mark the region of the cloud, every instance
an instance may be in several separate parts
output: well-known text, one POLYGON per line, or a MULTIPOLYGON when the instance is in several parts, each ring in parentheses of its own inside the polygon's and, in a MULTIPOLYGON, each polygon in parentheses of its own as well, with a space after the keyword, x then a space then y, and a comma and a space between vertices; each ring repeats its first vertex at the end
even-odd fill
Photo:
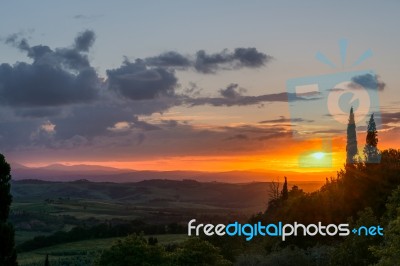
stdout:
POLYGON ((282 132, 277 132, 262 136, 258 137, 257 140, 260 141, 267 141, 279 138, 286 138, 291 137, 293 136, 293 132, 289 131, 280 131, 282 132))
POLYGON ((400 112, 395 112, 391 113, 381 112, 380 114, 382 122, 383 123, 387 123, 385 124, 392 123, 399 123, 400 121, 400 112))
POLYGON ((219 91, 222 97, 223 96, 225 98, 229 98, 231 99, 241 97, 242 95, 246 90, 242 88, 241 87, 240 89, 238 84, 231 83, 233 84, 228 85, 225 89, 220 89, 219 91))
POLYGON ((240 62, 239 66, 242 67, 246 66, 247 67, 260 67, 262 66, 269 61, 272 60, 272 57, 263 53, 259 52, 258 52, 256 48, 235 48, 233 56, 234 60, 238 60, 240 62))
POLYGON ((30 46, 26 39, 19 39, 19 36, 13 35, 6 39, 6 43, 10 44, 27 53, 27 56, 33 59, 33 63, 18 62, 14 65, 4 64, 0 64, 0 102, 8 105, 26 107, 34 107, 57 106, 75 103, 81 103, 93 101, 97 97, 99 89, 99 79, 95 70, 90 64, 86 53, 94 41, 94 33, 90 31, 85 31, 77 36, 74 47, 70 48, 58 48, 53 50, 47 46, 43 45, 30 46))
POLYGON ((121 102, 106 98, 96 103, 73 107, 66 115, 52 118, 51 121, 55 126, 55 139, 60 140, 70 139, 75 136, 82 136, 90 140, 102 136, 112 137, 112 133, 117 131, 109 130, 117 124, 121 122, 129 126, 129 129, 134 129, 147 131, 160 129, 157 127, 138 119, 138 115, 150 115, 156 112, 162 112, 168 109, 172 106, 168 101, 158 100, 153 100, 137 101, 134 105, 129 102, 121 102))
MULTIPOLYGON (((368 74, 356 76, 352 78, 352 82, 353 82, 367 89, 374 90, 378 90, 383 91, 386 86, 386 84, 382 81, 379 80, 379 76, 377 75, 373 75, 369 73, 366 73, 368 74)), ((356 85, 355 88, 357 88, 356 85)))
POLYGON ((155 125, 148 123, 144 121, 140 121, 138 117, 134 117, 133 125, 134 127, 142 129, 146 131, 157 130, 161 130, 161 128, 155 125))
POLYGON ((248 140, 248 136, 244 134, 237 134, 231 137, 229 137, 225 140, 248 140))
POLYGON ((21 117, 32 118, 50 117, 53 116, 60 114, 62 110, 60 108, 54 107, 45 107, 41 108, 19 108, 15 110, 15 114, 21 117))
POLYGON ((307 122, 310 123, 315 121, 313 120, 307 120, 300 118, 285 118, 284 116, 280 116, 280 118, 279 119, 267 120, 261 121, 258 123, 265 124, 283 123, 303 122, 307 122))
MULTIPOLYGON (((194 106, 198 105, 229 106, 257 104, 264 102, 287 101, 288 93, 281 93, 252 96, 245 95, 246 90, 234 82, 218 90, 216 97, 200 97, 201 90, 192 82, 190 89, 178 91, 179 85, 176 70, 194 70, 201 73, 215 73, 219 70, 262 67, 273 58, 252 48, 236 48, 232 52, 225 50, 220 53, 208 54, 201 49, 196 55, 183 55, 177 52, 166 52, 159 55, 133 61, 126 60, 118 67, 106 71, 107 76, 106 80, 101 79, 88 58, 97 37, 93 31, 87 30, 78 34, 69 46, 55 48, 44 44, 32 45, 20 34, 10 35, 5 42, 26 54, 30 62, 18 62, 14 64, 0 64, 0 146, 6 150, 32 151, 36 155, 43 149, 61 153, 65 150, 79 148, 93 154, 92 148, 98 149, 109 148, 118 154, 119 149, 125 149, 133 143, 146 149, 137 152, 147 153, 148 144, 152 143, 150 152, 157 153, 157 147, 164 147, 164 154, 171 153, 172 147, 188 145, 180 148, 182 153, 190 152, 189 149, 199 149, 199 153, 211 151, 216 147, 227 149, 225 144, 217 144, 232 135, 232 139, 254 141, 262 134, 266 135, 271 134, 270 130, 240 127, 236 128, 222 128, 207 130, 195 128, 184 122, 175 120, 147 121, 145 117, 155 113, 161 113, 175 106, 194 106)), ((236 148, 241 150, 250 148, 244 145, 236 148)), ((85 19, 82 15, 76 19, 85 19)))
POLYGON ((149 57, 144 60, 145 62, 148 66, 169 67, 187 68, 191 66, 192 63, 191 63, 190 59, 184 56, 179 53, 173 51, 169 51, 153 57, 149 57))
POLYGON ((107 70, 109 89, 110 89, 131 100, 137 100, 152 99, 163 96, 170 97, 175 94, 175 90, 178 81, 173 70, 168 70, 162 67, 148 68, 143 60, 136 60, 133 64, 126 59, 118 69, 107 70))
POLYGON ((186 56, 174 51, 168 51, 157 56, 145 58, 143 61, 147 66, 155 67, 163 67, 174 68, 182 70, 194 69, 196 71, 205 74, 213 74, 220 70, 230 70, 244 68, 258 68, 263 66, 272 60, 273 57, 259 51, 255 48, 236 48, 232 53, 227 48, 218 53, 208 54, 203 50, 197 51, 194 56, 186 56))
POLYGON ((265 53, 258 52, 256 48, 236 48, 233 53, 225 49, 221 53, 208 54, 203 50, 198 51, 196 54, 194 66, 197 71, 205 74, 214 73, 219 70, 223 69, 227 70, 236 69, 240 68, 247 67, 255 68, 263 66, 273 58, 265 53))
POLYGON ((258 104, 265 102, 288 102, 288 98, 290 97, 291 101, 311 101, 317 98, 307 98, 299 96, 294 93, 288 93, 286 92, 269 94, 254 96, 246 96, 242 94, 236 90, 236 84, 231 84, 225 89, 220 90, 220 94, 224 97, 198 97, 194 98, 188 97, 184 98, 182 102, 190 106, 208 105, 215 106, 242 106, 258 104))
POLYGON ((92 45, 94 44, 95 40, 95 33, 92 31, 88 30, 79 34, 75 39, 75 46, 76 50, 81 51, 87 52, 92 45))
POLYGON ((171 119, 169 120, 161 120, 161 123, 166 126, 170 128, 173 128, 178 126, 179 125, 179 121, 171 119))
POLYGON ((79 20, 83 22, 91 22, 104 16, 103 14, 88 15, 82 14, 78 14, 71 17, 74 19, 79 20))

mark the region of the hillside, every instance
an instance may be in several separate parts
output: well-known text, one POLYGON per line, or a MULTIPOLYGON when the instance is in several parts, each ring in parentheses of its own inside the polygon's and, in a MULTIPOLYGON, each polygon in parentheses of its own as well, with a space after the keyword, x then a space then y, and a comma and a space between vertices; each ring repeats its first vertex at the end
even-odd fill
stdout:
POLYGON ((161 171, 122 169, 110 167, 106 167, 97 165, 71 165, 55 164, 37 168, 29 167, 16 163, 11 164, 13 180, 35 179, 49 181, 74 181, 84 179, 94 182, 115 182, 120 183, 133 182, 137 182, 145 180, 158 179, 180 180, 185 179, 191 179, 203 182, 210 182, 214 181, 228 183, 265 182, 271 181, 287 175, 290 180, 297 181, 325 181, 326 177, 336 176, 335 172, 315 172, 303 173, 284 170, 280 171, 251 170, 243 171, 210 172, 204 171, 161 171))

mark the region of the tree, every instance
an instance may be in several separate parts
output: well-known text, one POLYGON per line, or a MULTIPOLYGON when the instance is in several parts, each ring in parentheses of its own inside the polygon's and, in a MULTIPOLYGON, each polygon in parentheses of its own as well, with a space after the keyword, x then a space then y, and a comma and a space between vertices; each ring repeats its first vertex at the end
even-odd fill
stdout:
POLYGON ((174 260, 173 265, 186 266, 192 265, 203 266, 210 265, 220 266, 227 265, 231 265, 231 262, 227 260, 220 254, 220 250, 207 241, 195 237, 191 237, 183 243, 181 248, 177 250, 174 256, 174 260))
POLYGON ((269 197, 269 201, 273 200, 277 200, 281 197, 280 196, 279 186, 280 188, 279 176, 275 182, 275 179, 273 179, 269 184, 269 193, 268 191, 269 197))
POLYGON ((14 229, 12 225, 7 221, 9 216, 11 201, 12 203, 12 197, 10 193, 10 185, 11 177, 10 173, 11 169, 9 164, 6 161, 4 155, 0 154, 0 243, 1 241, 0 250, 0 265, 6 265, 11 266, 18 265, 15 247, 14 234, 14 229))
POLYGON ((374 114, 372 114, 368 123, 367 129, 366 144, 364 148, 364 152, 366 163, 379 163, 380 161, 380 156, 378 148, 377 149, 378 139, 376 125, 375 121, 374 120, 374 114))
POLYGON ((143 235, 131 235, 122 240, 120 240, 111 247, 111 248, 104 251, 96 263, 99 266, 124 266, 129 265, 148 266, 152 265, 167 266, 173 265, 176 266, 187 266, 194 265, 198 266, 203 265, 216 265, 220 266, 227 265, 231 265, 231 262, 227 260, 221 255, 220 250, 209 242, 196 237, 192 237, 180 244, 178 248, 169 252, 166 251, 164 247, 157 244, 149 245, 143 235))
POLYGON ((284 182, 283 187, 281 192, 281 196, 282 200, 287 200, 288 198, 288 192, 287 177, 285 175, 284 179, 284 182))
POLYGON ((358 153, 357 144, 356 127, 354 118, 353 107, 351 107, 347 129, 347 142, 346 149, 347 155, 346 160, 346 164, 352 164, 355 162, 355 158, 354 158, 357 154, 358 153))
POLYGON ((383 243, 380 243, 380 245, 373 246, 370 248, 373 254, 379 258, 377 266, 386 266, 399 264, 398 263, 400 256, 400 186, 392 192, 391 196, 387 199, 385 218, 388 224, 385 228, 383 243))
MULTIPOLYGON (((377 257, 373 253, 370 248, 370 247, 378 244, 381 240, 380 236, 363 235, 351 234, 345 238, 337 247, 335 251, 333 252, 332 257, 331 265, 371 265, 377 262, 377 257)), ((374 214, 371 208, 368 207, 363 210, 358 212, 358 218, 354 223, 350 218, 349 223, 351 228, 358 228, 361 226, 369 227, 371 226, 375 226, 379 224, 378 218, 374 214)))
POLYGON ((138 235, 134 234, 116 242, 110 249, 104 251, 98 261, 96 265, 103 266, 115 266, 138 265, 170 265, 169 261, 164 250, 161 246, 157 245, 149 245, 146 240, 142 235, 138 235))
POLYGON ((49 262, 49 258, 48 254, 46 254, 45 265, 45 266, 49 266, 50 265, 49 262))

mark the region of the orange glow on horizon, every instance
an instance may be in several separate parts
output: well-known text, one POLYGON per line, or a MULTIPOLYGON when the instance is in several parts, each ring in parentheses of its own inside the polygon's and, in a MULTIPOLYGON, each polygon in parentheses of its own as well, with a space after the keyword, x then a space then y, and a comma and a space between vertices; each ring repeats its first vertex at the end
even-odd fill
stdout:
MULTIPOLYGON (((98 165, 122 169, 141 170, 170 171, 174 170, 195 171, 218 172, 240 170, 282 171, 309 172, 314 172, 333 171, 343 165, 344 160, 344 156, 339 152, 334 147, 332 151, 333 157, 332 167, 322 168, 302 168, 299 164, 299 154, 304 151, 311 150, 321 151, 321 146, 320 141, 311 141, 302 143, 302 145, 289 145, 292 147, 282 150, 275 149, 268 154, 264 154, 260 153, 251 155, 221 156, 192 156, 170 157, 129 161, 72 161, 56 162, 66 165, 75 165, 79 164, 94 165, 98 165)), ((25 163, 26 166, 33 167, 43 167, 52 163, 25 163)))
MULTIPOLYGON (((302 167, 299 163, 299 155, 305 152, 309 152, 314 163, 320 161, 327 157, 327 153, 322 148, 321 139, 299 142, 292 139, 288 139, 280 145, 270 148, 268 153, 256 151, 251 154, 195 156, 174 156, 153 158, 143 158, 135 160, 105 161, 88 160, 78 161, 71 160, 67 161, 47 162, 39 162, 41 163, 30 162, 22 163, 27 166, 32 167, 41 167, 56 163, 67 165, 77 165, 81 164, 90 165, 97 165, 122 169, 139 170, 166 171, 191 171, 214 172, 239 171, 253 170, 269 172, 278 171, 283 173, 286 171, 302 173, 335 172, 344 167, 346 155, 346 141, 345 137, 339 137, 332 140, 332 164, 328 167, 321 168, 315 167, 302 167)), ((383 131, 380 135, 380 141, 378 146, 381 150, 397 146, 387 140, 396 141, 383 131)), ((365 133, 358 134, 359 152, 362 153, 362 147, 365 137, 365 133)))

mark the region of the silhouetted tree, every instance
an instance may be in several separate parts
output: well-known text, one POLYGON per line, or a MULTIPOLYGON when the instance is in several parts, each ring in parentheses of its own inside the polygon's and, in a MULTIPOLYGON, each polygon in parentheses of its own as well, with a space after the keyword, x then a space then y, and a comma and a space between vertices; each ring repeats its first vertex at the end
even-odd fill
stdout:
POLYGON ((173 256, 173 261, 172 265, 182 266, 197 265, 213 265, 217 266, 231 265, 232 263, 224 258, 220 253, 220 250, 209 242, 196 237, 192 237, 183 242, 181 248, 179 248, 173 256))
POLYGON ((158 245, 149 245, 143 235, 138 235, 134 234, 121 240, 118 240, 110 249, 104 250, 96 264, 100 266, 108 266, 112 265, 115 266, 138 265, 170 265, 168 256, 167 257, 163 247, 158 245))
POLYGON ((357 153, 358 153, 357 144, 356 127, 354 118, 353 107, 351 107, 347 129, 347 142, 346 149, 347 155, 346 160, 346 164, 352 164, 355 162, 354 158, 357 153))
POLYGON ((10 206, 12 201, 12 197, 10 193, 10 185, 11 177, 10 173, 11 169, 9 164, 6 161, 4 156, 0 153, 0 244, 0 265, 4 265, 11 266, 18 265, 17 260, 15 247, 14 234, 14 229, 12 225, 6 221, 9 216, 10 206))
POLYGON ((49 258, 48 254, 46 254, 45 265, 45 266, 49 266, 50 265, 49 262, 49 258))
POLYGON ((280 196, 279 186, 280 188, 279 177, 277 180, 273 179, 269 184, 269 192, 268 190, 269 196, 269 200, 278 200, 280 196))
POLYGON ((287 200, 288 198, 288 191, 287 178, 285 175, 284 180, 284 182, 283 187, 281 192, 281 196, 283 200, 287 200))
POLYGON ((376 124, 374 120, 374 114, 372 114, 368 123, 367 129, 366 144, 364 148, 364 152, 366 163, 379 163, 380 159, 380 156, 379 151, 377 147, 378 142, 378 138, 377 133, 376 124))

